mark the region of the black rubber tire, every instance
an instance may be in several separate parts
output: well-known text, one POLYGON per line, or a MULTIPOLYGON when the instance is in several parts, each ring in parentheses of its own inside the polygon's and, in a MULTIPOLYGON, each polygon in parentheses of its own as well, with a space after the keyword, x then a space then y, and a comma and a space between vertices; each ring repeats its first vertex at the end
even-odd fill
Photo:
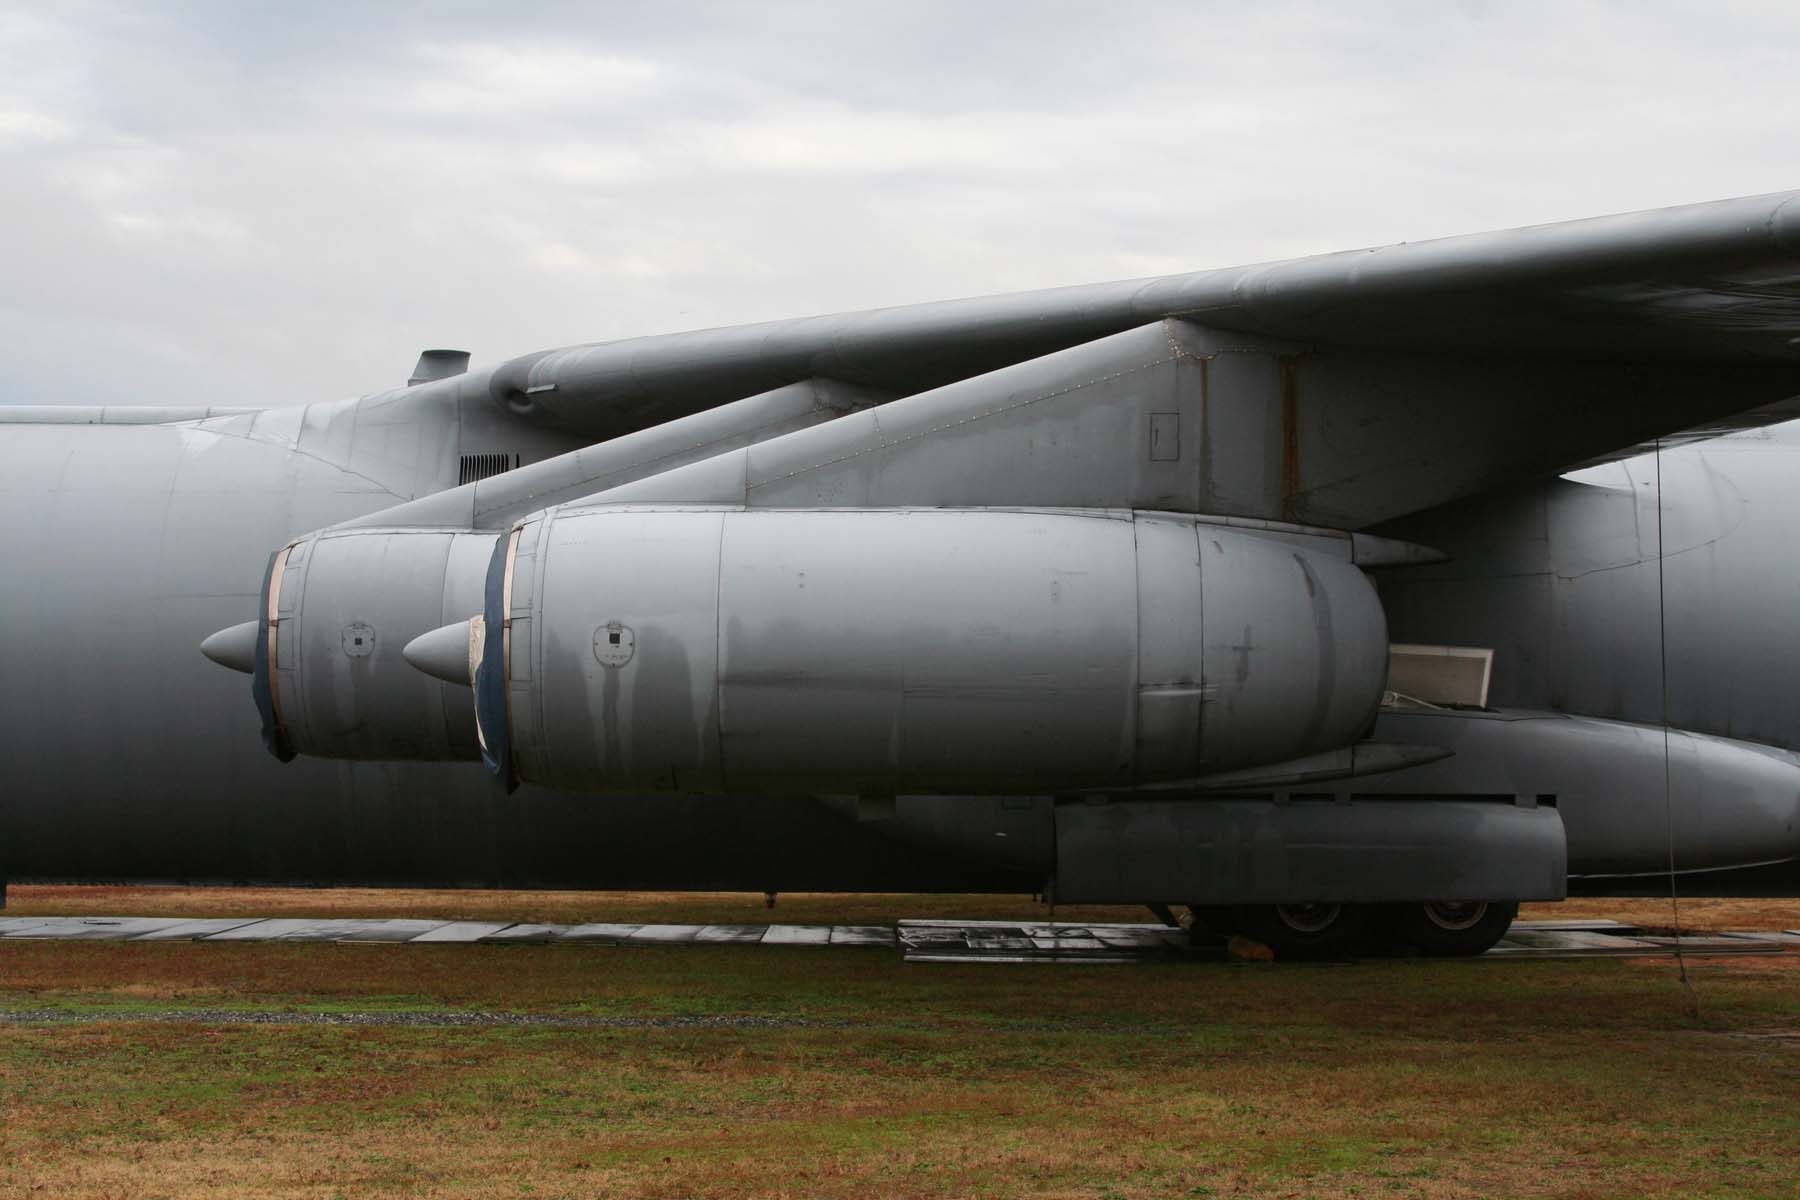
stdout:
POLYGON ((1232 911, 1241 934, 1271 947, 1279 958, 1311 958, 1351 952, 1359 946, 1370 914, 1367 905, 1342 904, 1338 905, 1269 905, 1235 906, 1232 911))
POLYGON ((1383 914, 1384 931, 1393 940, 1412 947, 1422 954, 1435 957, 1464 957, 1482 954, 1500 941, 1517 916, 1518 903, 1513 901, 1476 902, 1479 910, 1470 912, 1446 911, 1447 905, 1419 903, 1389 906, 1383 914))

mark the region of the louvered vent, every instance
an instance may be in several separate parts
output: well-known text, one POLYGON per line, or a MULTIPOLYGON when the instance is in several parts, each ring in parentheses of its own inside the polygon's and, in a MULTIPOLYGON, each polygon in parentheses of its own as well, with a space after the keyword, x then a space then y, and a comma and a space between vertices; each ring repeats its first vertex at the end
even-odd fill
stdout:
POLYGON ((520 466, 520 457, 519 453, 489 452, 461 455, 459 483, 466 484, 500 474, 520 466))

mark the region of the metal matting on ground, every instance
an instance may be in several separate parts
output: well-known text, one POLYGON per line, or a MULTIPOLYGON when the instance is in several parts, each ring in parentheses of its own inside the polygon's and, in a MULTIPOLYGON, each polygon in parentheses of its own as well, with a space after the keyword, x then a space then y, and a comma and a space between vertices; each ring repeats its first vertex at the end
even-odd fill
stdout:
MULTIPOLYGON (((1229 956, 1224 939, 1191 940, 1185 931, 1158 924, 1084 924, 908 920, 899 923, 899 934, 906 961, 944 963, 1119 963, 1174 959, 1221 961, 1229 956)), ((1582 919, 1565 921, 1516 921, 1501 942, 1480 957, 1487 959, 1524 959, 1669 956, 1677 950, 1692 956, 1776 954, 1800 947, 1792 932, 1669 936, 1611 920, 1582 919)))
MULTIPOLYGON (((1111 964, 1163 960, 1216 961, 1227 957, 1223 941, 1191 941, 1185 931, 1154 923, 1076 923, 962 920, 903 920, 896 925, 751 925, 619 923, 550 924, 427 919, 104 917, 0 917, 0 941, 26 940, 266 942, 360 944, 570 944, 626 946, 717 944, 788 946, 850 946, 899 948, 909 963, 1068 963, 1111 964)), ((1677 939, 1659 932, 1608 920, 1516 921, 1504 939, 1482 957, 1492 959, 1666 956, 1676 951, 1677 939)), ((1741 931, 1680 937, 1680 952, 1697 957, 1800 952, 1800 930, 1770 932, 1741 931)))
POLYGON ((93 917, 37 917, 0 918, 0 940, 194 941, 366 944, 531 944, 559 943, 637 946, 691 944, 835 945, 896 947, 896 933, 892 926, 848 925, 766 925, 610 923, 561 924, 431 919, 277 918, 93 917))

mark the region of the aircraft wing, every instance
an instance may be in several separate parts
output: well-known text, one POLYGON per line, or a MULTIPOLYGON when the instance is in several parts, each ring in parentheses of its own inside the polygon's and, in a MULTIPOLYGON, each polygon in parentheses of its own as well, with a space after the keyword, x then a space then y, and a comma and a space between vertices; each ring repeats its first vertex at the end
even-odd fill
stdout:
POLYGON ((1155 281, 1145 290, 1145 299, 1166 295, 1185 315, 1221 326, 1292 339, 1408 350, 1502 352, 1533 356, 1795 362, 1800 350, 1800 191, 1759 196, 1414 243, 1155 281))
POLYGON ((1800 191, 1774 194, 1339 253, 1251 266, 630 339, 542 352, 506 362, 492 377, 493 394, 519 412, 604 434, 650 407, 659 420, 819 374, 904 395, 1167 317, 1183 316, 1208 326, 1300 342, 1420 352, 1792 363, 1800 354, 1800 191))
MULTIPOLYGON (((542 352, 501 364, 488 380, 492 399, 517 416, 602 440, 812 379, 898 397, 892 404, 736 452, 746 462, 802 447, 814 488, 785 483, 786 503, 1088 504, 1149 506, 1357 528, 1507 482, 1591 462, 1676 432, 1696 437, 1790 418, 1800 405, 1800 191, 1236 268, 642 338, 542 352), (873 428, 911 427, 916 412, 939 422, 880 455, 939 463, 896 486, 892 470, 869 488, 873 428), (860 482, 847 490, 833 479, 854 469, 860 482), (1042 435, 1063 421, 1061 440, 1042 435)), ((719 497, 717 480, 694 490, 691 466, 625 491, 693 501, 719 497)))

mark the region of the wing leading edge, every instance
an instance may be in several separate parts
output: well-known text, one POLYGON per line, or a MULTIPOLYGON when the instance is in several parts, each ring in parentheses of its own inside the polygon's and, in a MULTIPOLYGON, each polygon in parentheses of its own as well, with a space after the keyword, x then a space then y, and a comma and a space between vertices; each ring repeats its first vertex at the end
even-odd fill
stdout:
POLYGON ((515 414, 602 438, 805 379, 830 378, 899 395, 917 393, 1169 317, 1185 317, 1213 328, 1303 343, 1401 352, 1620 362, 1796 363, 1800 354, 1800 191, 1766 195, 1218 270, 646 337, 540 352, 503 363, 491 376, 491 396, 515 414))

